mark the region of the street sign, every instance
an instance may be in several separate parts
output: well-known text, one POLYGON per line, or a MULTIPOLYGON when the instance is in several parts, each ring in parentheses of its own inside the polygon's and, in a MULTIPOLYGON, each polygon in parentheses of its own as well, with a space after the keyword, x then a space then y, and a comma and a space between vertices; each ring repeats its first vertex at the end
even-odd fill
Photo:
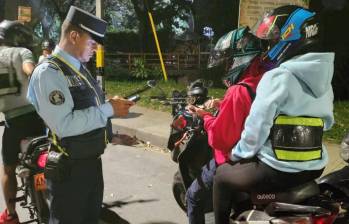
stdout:
POLYGON ((31 7, 23 6, 18 6, 18 20, 22 22, 30 22, 31 20, 31 7))

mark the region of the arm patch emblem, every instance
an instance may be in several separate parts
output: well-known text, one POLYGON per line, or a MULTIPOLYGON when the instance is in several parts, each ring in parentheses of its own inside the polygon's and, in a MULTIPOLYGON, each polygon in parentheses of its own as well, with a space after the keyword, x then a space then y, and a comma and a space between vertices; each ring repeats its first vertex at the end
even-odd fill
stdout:
POLYGON ((52 104, 56 105, 60 105, 64 103, 65 102, 65 98, 62 92, 57 90, 52 91, 49 95, 49 99, 52 104))

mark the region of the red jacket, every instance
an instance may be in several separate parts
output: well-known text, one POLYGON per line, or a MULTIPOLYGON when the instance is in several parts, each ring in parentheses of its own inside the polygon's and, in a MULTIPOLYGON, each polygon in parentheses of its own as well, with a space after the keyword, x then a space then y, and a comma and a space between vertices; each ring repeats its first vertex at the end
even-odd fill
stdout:
MULTIPOLYGON (((252 102, 252 100, 247 88, 241 85, 233 85, 228 88, 219 108, 219 113, 217 117, 208 114, 204 116, 204 127, 208 134, 208 142, 214 151, 214 156, 217 163, 219 165, 229 160, 230 154, 233 147, 239 140, 243 129, 245 120, 249 113, 252 102)), ((254 92, 261 78, 265 71, 260 63, 260 59, 256 58, 248 68, 240 79, 238 83, 245 83, 249 85, 254 92)))

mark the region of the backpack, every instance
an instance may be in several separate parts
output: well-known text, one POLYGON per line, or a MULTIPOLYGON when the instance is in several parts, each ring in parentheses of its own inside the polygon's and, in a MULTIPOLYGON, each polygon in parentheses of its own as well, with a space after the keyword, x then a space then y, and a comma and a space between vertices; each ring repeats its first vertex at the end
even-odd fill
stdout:
POLYGON ((6 60, 6 59, 0 56, 0 97, 11 94, 18 94, 20 91, 20 84, 17 79, 17 76, 16 71, 12 63, 11 57, 6 60))

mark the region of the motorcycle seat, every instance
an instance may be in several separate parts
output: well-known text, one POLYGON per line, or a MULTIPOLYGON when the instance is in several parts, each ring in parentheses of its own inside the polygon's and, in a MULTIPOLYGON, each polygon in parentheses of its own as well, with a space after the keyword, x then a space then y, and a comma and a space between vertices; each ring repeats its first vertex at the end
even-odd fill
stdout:
POLYGON ((24 155, 31 154, 35 148, 42 146, 46 146, 49 145, 49 141, 47 137, 48 136, 38 136, 40 137, 31 138, 27 138, 22 140, 20 145, 21 153, 24 155))
POLYGON ((319 187, 315 181, 311 181, 304 184, 291 188, 286 189, 282 191, 274 191, 254 192, 251 193, 251 199, 253 204, 256 205, 266 205, 272 202, 296 203, 302 202, 306 199, 316 195, 320 193, 320 191, 319 187))

